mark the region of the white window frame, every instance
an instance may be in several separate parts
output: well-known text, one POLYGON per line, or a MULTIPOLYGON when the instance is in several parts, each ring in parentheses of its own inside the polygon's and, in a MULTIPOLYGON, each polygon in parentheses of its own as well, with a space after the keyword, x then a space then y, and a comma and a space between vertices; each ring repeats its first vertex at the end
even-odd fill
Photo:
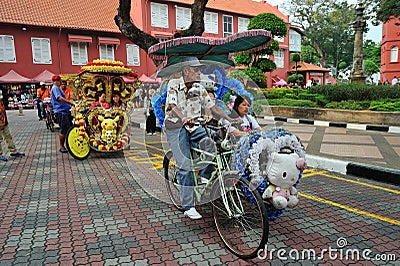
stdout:
POLYGON ((394 63, 400 61, 398 60, 399 48, 396 46, 395 46, 391 48, 390 53, 390 63, 394 63))
POLYGON ((167 4, 163 4, 151 2, 150 4, 151 26, 156 27, 165 28, 169 28, 168 19, 168 6, 167 4))
POLYGON ((14 36, 10 35, 0 35, 0 62, 14 63, 16 62, 16 58, 14 40, 14 36))
POLYGON ((204 20, 205 32, 207 33, 218 34, 218 13, 205 11, 204 14, 204 20))
POLYGON ((87 42, 70 42, 71 57, 72 65, 86 65, 88 62, 87 42))
POLYGON ((274 63, 276 64, 277 68, 284 68, 284 61, 285 51, 282 49, 281 49, 277 51, 274 51, 274 63))
POLYGON ((32 51, 32 55, 33 63, 36 64, 52 64, 51 50, 50 43, 50 39, 46 38, 40 38, 32 37, 31 40, 32 51))
POLYGON ((140 50, 138 46, 134 44, 128 44, 126 45, 127 53, 127 62, 128 66, 140 66, 140 50))
POLYGON ((290 30, 289 33, 289 51, 292 52, 301 52, 301 44, 302 38, 301 34, 296 31, 292 30, 290 30))
POLYGON ((114 60, 114 51, 115 49, 114 44, 109 44, 101 43, 103 44, 99 44, 99 58, 102 60, 114 60))
POLYGON ((250 23, 250 19, 249 18, 239 17, 238 18, 238 32, 246 31, 249 23, 250 23))
POLYGON ((227 15, 223 15, 223 36, 224 38, 229 36, 233 35, 234 31, 233 18, 233 16, 227 15), (228 25, 228 22, 225 22, 225 18, 231 20, 230 22, 231 28, 231 32, 225 30, 225 25, 229 26, 228 25))
POLYGON ((183 29, 188 29, 191 23, 191 10, 190 8, 178 7, 177 5, 176 10, 176 29, 185 30, 183 29))

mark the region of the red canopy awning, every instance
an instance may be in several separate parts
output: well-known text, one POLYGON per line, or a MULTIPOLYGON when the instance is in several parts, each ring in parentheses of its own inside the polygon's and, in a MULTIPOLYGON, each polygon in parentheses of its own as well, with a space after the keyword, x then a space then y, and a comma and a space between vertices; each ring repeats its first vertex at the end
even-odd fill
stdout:
POLYGON ((90 36, 76 35, 68 34, 68 41, 71 42, 81 42, 92 43, 92 37, 90 36))
POLYGON ((0 77, 0 83, 31 83, 32 81, 32 80, 19 74, 13 70, 10 70, 9 72, 4 75, 0 77))
POLYGON ((120 39, 116 38, 108 37, 98 37, 98 43, 101 44, 111 44, 120 45, 120 39))
POLYGON ((33 82, 37 83, 41 82, 45 82, 47 85, 52 84, 52 76, 55 75, 55 74, 47 70, 45 70, 39 74, 32 79, 33 82))

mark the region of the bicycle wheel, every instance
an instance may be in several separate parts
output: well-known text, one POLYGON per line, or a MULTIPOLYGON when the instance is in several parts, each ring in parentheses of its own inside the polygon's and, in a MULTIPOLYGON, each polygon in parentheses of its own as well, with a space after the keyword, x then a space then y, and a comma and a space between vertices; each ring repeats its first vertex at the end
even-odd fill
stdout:
POLYGON ((71 127, 67 133, 66 138, 66 145, 69 152, 72 156, 76 159, 82 160, 87 158, 89 155, 91 150, 89 144, 89 137, 86 131, 82 132, 80 128, 81 127, 71 127))
POLYGON ((47 129, 48 129, 52 132, 54 132, 54 124, 52 116, 47 109, 46 111, 45 109, 45 120, 47 129))
POLYGON ((168 151, 164 157, 163 164, 165 181, 168 193, 171 200, 173 204, 178 210, 183 211, 185 211, 184 210, 181 203, 180 196, 180 185, 178 184, 177 173, 178 168, 177 167, 171 151, 168 151))
POLYGON ((259 249, 264 248, 268 240, 269 225, 266 208, 258 191, 251 189, 249 181, 237 175, 232 174, 228 174, 223 177, 224 181, 226 200, 225 204, 221 192, 221 185, 218 181, 212 190, 213 198, 212 207, 214 220, 217 230, 226 247, 235 255, 243 259, 250 259, 256 257, 259 249))

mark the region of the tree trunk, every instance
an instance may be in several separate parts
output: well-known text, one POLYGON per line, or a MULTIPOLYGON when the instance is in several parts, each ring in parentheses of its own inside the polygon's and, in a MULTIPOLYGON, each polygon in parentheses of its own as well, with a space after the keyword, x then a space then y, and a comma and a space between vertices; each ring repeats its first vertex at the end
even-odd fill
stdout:
MULTIPOLYGON (((159 40, 153 36, 141 30, 135 26, 130 17, 131 5, 131 0, 119 0, 118 14, 114 18, 116 24, 119 28, 122 33, 130 40, 141 48, 147 52, 150 47, 155 44, 159 42, 159 40)), ((194 2, 192 5, 192 21, 190 26, 187 30, 179 31, 174 34, 174 38, 180 37, 193 36, 201 36, 204 31, 204 11, 207 4, 209 0, 194 0, 194 2)))

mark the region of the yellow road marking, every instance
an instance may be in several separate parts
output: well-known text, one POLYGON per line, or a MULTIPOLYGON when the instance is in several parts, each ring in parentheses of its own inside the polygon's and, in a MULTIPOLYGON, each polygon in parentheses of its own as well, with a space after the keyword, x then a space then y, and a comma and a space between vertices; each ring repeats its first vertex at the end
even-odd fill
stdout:
POLYGON ((339 180, 344 181, 351 183, 358 184, 364 186, 373 188, 385 191, 396 194, 400 194, 400 191, 379 186, 366 183, 354 180, 344 178, 328 174, 329 173, 321 173, 321 175, 331 178, 339 180))
POLYGON ((316 201, 326 204, 330 205, 343 209, 347 211, 354 212, 354 213, 366 216, 376 219, 386 222, 396 225, 400 225, 400 221, 374 214, 364 211, 348 206, 340 204, 339 203, 328 200, 310 195, 304 193, 298 192, 299 195, 306 198, 316 201))
POLYGON ((304 178, 316 175, 321 174, 321 175, 325 173, 325 171, 316 171, 314 172, 306 173, 304 174, 303 172, 302 178, 304 178))
POLYGON ((162 152, 165 153, 165 150, 164 149, 160 149, 160 148, 149 145, 145 143, 132 140, 133 144, 134 143, 148 147, 162 152))

